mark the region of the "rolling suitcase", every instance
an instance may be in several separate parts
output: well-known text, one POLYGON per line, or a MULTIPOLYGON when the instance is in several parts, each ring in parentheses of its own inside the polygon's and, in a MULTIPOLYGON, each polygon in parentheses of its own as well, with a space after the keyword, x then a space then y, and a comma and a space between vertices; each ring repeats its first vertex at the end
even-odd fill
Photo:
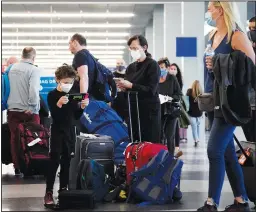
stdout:
POLYGON ((73 189, 71 190, 77 189, 78 166, 81 160, 86 159, 92 159, 103 165, 106 173, 107 174, 112 178, 114 178, 114 143, 111 137, 107 136, 97 135, 85 134, 83 135, 77 136, 75 148, 75 154, 74 159, 73 157, 70 164, 69 185, 69 189, 73 189))
POLYGON ((129 116, 131 140, 133 142, 126 148, 125 153, 126 173, 126 182, 129 186, 131 178, 130 174, 135 171, 136 171, 140 168, 145 165, 156 155, 162 150, 168 150, 166 146, 162 144, 158 144, 150 143, 152 142, 141 141, 140 120, 139 114, 138 99, 138 93, 136 92, 128 92, 128 104, 129 116), (130 97, 131 93, 134 93, 136 98, 136 102, 138 117, 138 125, 139 141, 138 143, 133 141, 133 133, 131 117, 131 112, 130 97))
POLYGON ((115 148, 114 157, 115 164, 122 164, 124 161, 124 155, 123 153, 130 141, 127 127, 124 122, 120 117, 109 105, 102 101, 92 100, 86 109, 85 109, 83 114, 80 119, 81 123, 86 129, 88 133, 93 134, 97 134, 110 136, 113 140, 115 144, 115 148))
MULTIPOLYGON (((241 165, 244 176, 244 181, 245 187, 249 200, 255 204, 256 207, 256 180, 255 182, 256 176, 256 132, 255 130, 251 130, 251 136, 249 136, 253 139, 250 141, 239 141, 235 135, 234 138, 241 152, 244 156, 244 159, 246 159, 245 164, 241 165), (250 153, 250 157, 246 154, 245 150, 248 150, 250 153)), ((253 114, 253 120, 252 118, 253 123, 252 124, 254 128, 256 125, 256 112, 254 107, 253 114)))
POLYGON ((20 166, 21 171, 25 176, 38 175, 45 175, 48 167, 49 161, 49 131, 42 126, 35 123, 29 122, 19 124, 16 132, 17 134, 16 141, 19 145, 18 150, 19 148, 19 155, 18 155, 20 166))
POLYGON ((1 136, 2 158, 2 163, 6 165, 8 165, 12 163, 11 146, 10 140, 11 136, 11 133, 9 128, 8 123, 4 123, 3 125, 2 123, 1 130, 2 134, 1 136))

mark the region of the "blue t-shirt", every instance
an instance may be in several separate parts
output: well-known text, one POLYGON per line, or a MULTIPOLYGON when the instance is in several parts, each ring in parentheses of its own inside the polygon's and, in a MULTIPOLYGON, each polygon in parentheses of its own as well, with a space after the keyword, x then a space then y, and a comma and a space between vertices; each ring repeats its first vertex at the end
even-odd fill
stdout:
MULTIPOLYGON (((206 67, 205 58, 205 54, 204 56, 204 85, 205 89, 204 89, 206 93, 211 93, 213 92, 213 88, 214 76, 213 72, 209 71, 206 67)), ((231 42, 227 43, 227 38, 228 36, 226 35, 219 45, 214 51, 215 51, 215 55, 218 54, 230 54, 233 50, 231 44, 231 42)), ((215 33, 212 38, 207 43, 212 45, 214 39, 215 33)))
MULTIPOLYGON (((80 67, 84 65, 87 65, 88 67, 88 76, 89 80, 88 93, 90 93, 91 92, 92 86, 94 79, 96 66, 95 68, 95 58, 93 58, 93 57, 87 49, 83 49, 81 50, 75 54, 72 65, 75 70, 76 70, 80 67)), ((75 88, 73 89, 78 90, 75 92, 79 92, 79 83, 76 83, 78 84, 74 85, 75 88)))

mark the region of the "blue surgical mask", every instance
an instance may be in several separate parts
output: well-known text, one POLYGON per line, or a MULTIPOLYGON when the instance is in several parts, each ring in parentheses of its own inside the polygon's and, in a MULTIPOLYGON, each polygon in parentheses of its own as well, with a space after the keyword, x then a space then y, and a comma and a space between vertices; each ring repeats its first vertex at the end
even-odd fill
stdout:
POLYGON ((161 69, 161 77, 163 77, 167 76, 168 73, 166 69, 161 69))
POLYGON ((206 22, 209 26, 216 27, 216 21, 212 19, 212 14, 210 12, 206 12, 205 15, 206 22))

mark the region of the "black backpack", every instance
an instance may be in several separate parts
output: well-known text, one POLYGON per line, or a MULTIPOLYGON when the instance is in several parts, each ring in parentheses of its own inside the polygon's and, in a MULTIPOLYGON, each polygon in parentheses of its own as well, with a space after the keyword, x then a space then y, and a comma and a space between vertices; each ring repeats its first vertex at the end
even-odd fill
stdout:
POLYGON ((93 190, 95 195, 95 198, 96 202, 100 202, 104 200, 104 198, 108 193, 110 188, 109 179, 104 170, 104 166, 100 164, 94 160, 90 159, 82 159, 78 166, 77 187, 78 190, 93 190))

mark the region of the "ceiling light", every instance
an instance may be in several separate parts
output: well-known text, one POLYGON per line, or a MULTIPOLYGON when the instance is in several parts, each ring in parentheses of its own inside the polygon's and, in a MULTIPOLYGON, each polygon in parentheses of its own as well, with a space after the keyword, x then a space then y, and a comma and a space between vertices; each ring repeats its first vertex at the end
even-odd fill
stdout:
POLYGON ((37 28, 107 28, 129 28, 132 26, 129 24, 108 24, 106 25, 105 23, 101 24, 96 23, 92 24, 75 24, 77 23, 69 24, 53 24, 42 23, 38 24, 2 24, 2 28, 34 28, 32 29, 37 28))
MULTIPOLYGON (((37 55, 45 55, 43 56, 51 55, 56 56, 54 55, 63 56, 73 56, 73 55, 70 51, 66 51, 56 50, 55 51, 49 50, 38 50, 36 51, 37 55)), ((94 55, 110 55, 108 56, 117 55, 123 55, 124 53, 124 51, 114 50, 88 50, 94 55)), ((22 49, 18 50, 4 50, 2 51, 2 55, 10 55, 8 56, 17 55, 21 55, 22 51, 22 49)))
MULTIPOLYGON (((65 5, 74 4, 76 5, 81 4, 89 5, 91 4, 95 5, 97 2, 93 1, 69 1, 71 2, 65 1, 66 2, 60 1, 29 1, 3 1, 2 4, 33 4, 48 4, 46 5, 52 4, 50 5, 55 4, 65 5)), ((117 3, 120 4, 127 4, 127 2, 126 1, 122 2, 121 1, 117 3)), ((111 1, 113 2, 106 2, 109 4, 116 4, 116 1, 111 1)), ((148 2, 140 2, 140 4, 148 4, 148 2)), ((137 2, 132 2, 135 3, 139 3, 137 2)), ((100 3, 102 2, 98 2, 99 4, 100 3)), ((155 2, 158 3, 160 2, 155 2)), ((176 2, 179 3, 181 2, 176 2)), ((106 3, 105 1, 104 3, 106 3)))
MULTIPOLYGON (((48 43, 46 44, 53 43, 57 43, 68 44, 68 40, 46 40, 48 39, 42 40, 18 40, 14 39, 12 40, 8 40, 2 39, 2 43, 14 44, 19 43, 37 44, 44 43, 48 43)), ((106 43, 113 44, 122 44, 128 42, 125 40, 88 40, 87 43, 90 44, 108 44, 106 43)))
POLYGON ((38 62, 35 58, 35 60, 34 64, 41 68, 55 68, 55 69, 60 66, 64 64, 62 63, 70 64, 72 63, 69 63, 66 61, 57 62, 53 63, 49 63, 49 61, 47 62, 38 62))
MULTIPOLYGON (((105 49, 117 50, 121 50, 127 48, 124 46, 87 46, 87 47, 89 50, 94 49, 102 50, 105 49)), ((62 46, 51 45, 49 44, 50 45, 40 46, 33 46, 33 48, 37 49, 35 50, 40 49, 54 49, 59 50, 63 49, 64 50, 68 50, 68 45, 62 46)), ((22 46, 6 45, 1 47, 3 48, 2 49, 6 48, 14 50, 17 49, 22 49, 26 46, 22 46)))
MULTIPOLYGON (((69 52, 71 51, 56 51, 51 49, 49 50, 36 50, 37 55, 68 55, 72 56, 73 55, 69 52)), ((95 55, 120 55, 124 54, 124 51, 118 50, 92 50, 91 53, 95 55)), ((22 51, 22 49, 19 50, 21 51, 15 50, 7 50, 3 48, 2 49, 2 55, 7 55, 11 56, 16 55, 21 55, 22 51)))
POLYGON ((48 18, 55 17, 74 18, 78 18, 82 17, 89 18, 129 18, 134 16, 134 14, 132 13, 124 13, 126 12, 120 13, 111 13, 107 12, 103 13, 87 13, 89 12, 84 13, 81 9, 80 13, 56 13, 56 11, 53 12, 55 13, 32 13, 28 14, 26 13, 16 13, 10 12, 2 13, 2 17, 15 18, 32 18, 30 17, 37 18, 48 18))
MULTIPOLYGON (((16 36, 25 37, 47 37, 58 36, 63 37, 67 36, 71 36, 75 33, 65 32, 2 32, 2 36, 4 37, 9 36, 13 36, 18 37, 16 36)), ((126 32, 109 32, 111 33, 105 32, 84 32, 86 33, 81 32, 80 34, 82 34, 86 37, 107 37, 105 36, 112 37, 117 37, 130 36, 130 34, 126 32)))
MULTIPOLYGON (((49 60, 54 59, 72 59, 75 57, 72 55, 38 55, 37 54, 36 59, 45 59, 49 60)), ((93 56, 99 59, 119 59, 123 58, 123 55, 95 55, 93 56)), ((16 57, 19 55, 15 55, 16 57)))
MULTIPOLYGON (((57 58, 59 59, 53 58, 40 58, 36 57, 35 59, 36 63, 49 63, 53 64, 58 63, 63 63, 65 62, 72 63, 73 58, 57 58)), ((113 63, 117 61, 115 60, 119 58, 108 58, 110 59, 100 58, 100 57, 98 58, 100 62, 113 62, 113 63)))
POLYGON ((35 60, 35 62, 40 64, 45 63, 56 64, 71 63, 72 63, 73 58, 72 60, 72 58, 66 59, 62 60, 64 59, 40 59, 36 57, 35 60))
MULTIPOLYGON (((49 63, 49 61, 45 62, 37 62, 36 58, 35 60, 35 65, 36 65, 41 68, 47 68, 47 69, 51 68, 55 68, 55 69, 60 66, 64 64, 62 63, 66 63, 71 65, 71 61, 70 63, 66 61, 62 61, 54 63, 49 63)), ((116 61, 111 62, 103 61, 102 62, 100 61, 103 65, 116 66, 116 61)))

